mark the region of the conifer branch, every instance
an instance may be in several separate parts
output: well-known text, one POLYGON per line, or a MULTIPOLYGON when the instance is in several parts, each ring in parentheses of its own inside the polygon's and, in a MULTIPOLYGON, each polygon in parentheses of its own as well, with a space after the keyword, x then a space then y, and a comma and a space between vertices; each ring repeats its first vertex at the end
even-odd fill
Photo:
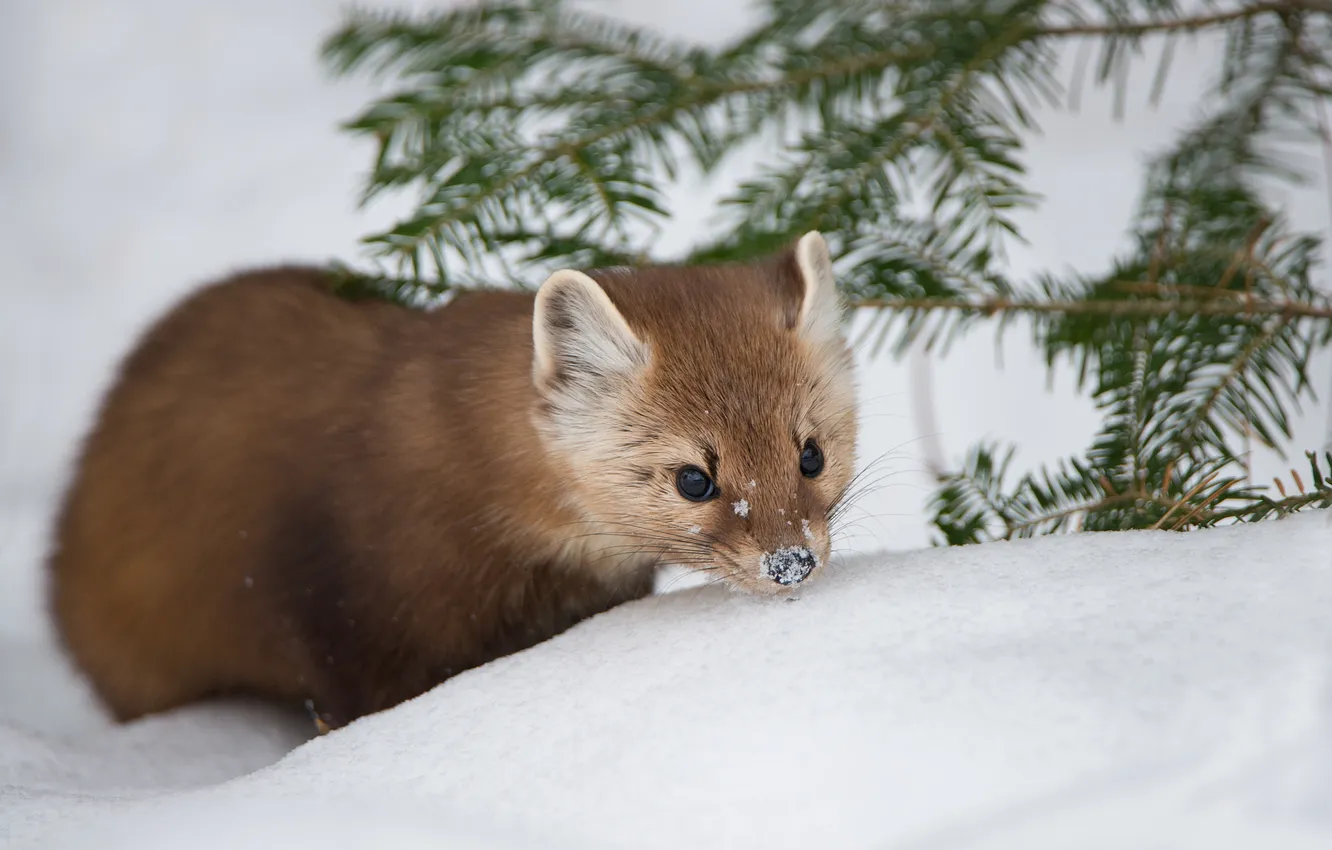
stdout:
POLYGON ((1293 471, 1299 494, 1270 498, 1245 483, 1240 438, 1274 449, 1291 434, 1290 416, 1312 393, 1306 371, 1312 353, 1332 345, 1332 299, 1315 285, 1322 240, 1293 230, 1255 189, 1257 178, 1304 179, 1290 166, 1289 143, 1322 143, 1321 106, 1332 94, 1332 0, 1231 0, 1189 10, 1163 0, 762 0, 763 20, 740 39, 716 49, 686 45, 548 0, 503 0, 433 15, 356 14, 326 42, 324 58, 335 71, 392 74, 399 86, 345 126, 376 146, 364 196, 414 187, 422 198, 413 214, 368 240, 378 269, 338 268, 334 286, 351 297, 383 297, 419 305, 461 288, 534 285, 555 266, 589 267, 669 260, 654 253, 654 229, 671 215, 664 198, 683 164, 707 174, 745 143, 773 139, 756 175, 722 198, 707 242, 676 258, 680 263, 748 260, 785 246, 806 229, 825 231, 848 303, 872 314, 863 341, 902 353, 923 340, 927 348, 988 322, 1003 330, 1022 317, 1051 369, 1068 363, 1104 418, 1087 452, 1009 481, 1013 449, 974 446, 956 471, 942 474, 931 508, 935 528, 947 544, 1082 529, 1181 529, 1270 517, 1327 504, 1328 478, 1311 455, 1310 490, 1293 471), (1119 84, 1143 39, 1222 33, 1226 50, 1203 117, 1149 164, 1131 231, 1132 245, 1103 276, 1042 274, 1032 281, 1011 280, 1000 258, 1008 241, 1022 238, 1014 212, 1040 201, 1025 187, 1024 136, 1035 129, 1032 106, 1060 100, 1054 62, 1059 44, 1074 38, 1102 45, 1097 82, 1119 84))
POLYGON ((1204 316, 1261 317, 1276 317, 1286 320, 1301 318, 1332 320, 1332 304, 1289 301, 1267 301, 1233 302, 1229 300, 1215 300, 1215 296, 1207 300, 1152 300, 1092 301, 1066 300, 1061 301, 994 297, 985 299, 971 300, 943 298, 859 299, 853 302, 855 307, 873 309, 933 311, 954 311, 989 316, 1006 313, 1073 314, 1121 317, 1145 317, 1175 314, 1204 316))
POLYGON ((1232 10, 1177 18, 1142 21, 1118 21, 1045 27, 1033 31, 1031 37, 1048 37, 1055 38, 1078 37, 1141 36, 1182 32, 1195 32, 1216 28, 1266 15, 1282 16, 1304 12, 1332 14, 1332 0, 1271 0, 1271 2, 1252 2, 1232 10))
POLYGON ((1279 333, 1289 323, 1289 317, 1281 316, 1267 324, 1240 352, 1231 362, 1223 375, 1201 401, 1195 406, 1180 425, 1179 442, 1179 451, 1183 454, 1190 452, 1202 438, 1202 434, 1208 430, 1218 404, 1242 377, 1263 350, 1274 343, 1279 333))

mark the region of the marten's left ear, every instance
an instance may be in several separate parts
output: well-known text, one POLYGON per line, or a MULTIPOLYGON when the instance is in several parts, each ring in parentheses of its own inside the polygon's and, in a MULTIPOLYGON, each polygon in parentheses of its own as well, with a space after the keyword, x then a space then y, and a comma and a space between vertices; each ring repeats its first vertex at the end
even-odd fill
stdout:
POLYGON ((816 342, 827 342, 842 339, 842 305, 835 281, 829 247, 820 232, 810 231, 800 238, 795 247, 795 256, 803 287, 803 291, 796 326, 803 335, 816 342))
POLYGON ((610 382, 632 374, 646 365, 649 357, 648 347, 632 330, 600 285, 584 272, 567 269, 554 272, 536 293, 533 320, 533 380, 541 391, 587 391, 591 398, 608 388, 610 382))

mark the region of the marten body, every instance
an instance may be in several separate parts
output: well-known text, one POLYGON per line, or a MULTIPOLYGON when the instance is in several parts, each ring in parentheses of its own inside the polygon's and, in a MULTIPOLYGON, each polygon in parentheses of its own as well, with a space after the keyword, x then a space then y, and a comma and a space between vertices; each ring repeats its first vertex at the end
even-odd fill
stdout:
POLYGON ((335 296, 322 272, 293 266, 249 272, 212 284, 184 301, 151 328, 125 362, 89 435, 56 526, 51 559, 53 613, 66 646, 117 718, 127 720, 213 695, 245 693, 311 706, 330 728, 410 699, 459 672, 553 636, 588 616, 651 592, 654 569, 664 562, 711 570, 744 591, 779 592, 806 577, 828 554, 826 515, 850 479, 856 437, 848 352, 823 313, 836 308, 822 240, 814 235, 768 264, 556 274, 535 294, 475 291, 430 312, 335 296), (683 494, 698 483, 684 467, 703 469, 717 492, 699 501, 683 494), (816 437, 824 470, 812 478, 800 468, 816 437))

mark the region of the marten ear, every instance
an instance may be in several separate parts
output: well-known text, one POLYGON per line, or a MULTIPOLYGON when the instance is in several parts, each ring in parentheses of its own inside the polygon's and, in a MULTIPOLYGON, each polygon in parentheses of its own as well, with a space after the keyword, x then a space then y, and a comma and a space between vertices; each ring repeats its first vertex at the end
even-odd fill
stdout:
POLYGON ((536 294, 533 321, 533 378, 538 388, 545 391, 569 384, 590 388, 601 385, 606 379, 630 375, 647 364, 650 349, 636 335, 602 288, 589 276, 579 271, 566 269, 555 272, 542 285, 536 294))
POLYGON ((795 247, 795 256, 803 287, 803 293, 796 326, 802 334, 816 342, 830 342, 841 338, 842 305, 835 281, 829 248, 823 236, 818 231, 810 231, 800 238, 795 247))

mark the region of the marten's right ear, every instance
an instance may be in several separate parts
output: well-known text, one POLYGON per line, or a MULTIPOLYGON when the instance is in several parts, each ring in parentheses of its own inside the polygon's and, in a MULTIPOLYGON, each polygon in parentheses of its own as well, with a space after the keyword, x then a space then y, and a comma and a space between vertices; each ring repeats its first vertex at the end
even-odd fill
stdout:
POLYGON ((832 261, 828 245, 821 233, 812 230, 800 238, 795 247, 795 256, 802 284, 802 300, 796 325, 806 337, 819 343, 841 339, 842 305, 833 272, 832 261))
POLYGON ((542 285, 536 294, 533 321, 533 377, 537 387, 544 392, 571 385, 587 389, 598 389, 607 379, 629 376, 648 364, 649 348, 636 335, 602 288, 591 277, 581 272, 567 269, 555 272, 542 285))

